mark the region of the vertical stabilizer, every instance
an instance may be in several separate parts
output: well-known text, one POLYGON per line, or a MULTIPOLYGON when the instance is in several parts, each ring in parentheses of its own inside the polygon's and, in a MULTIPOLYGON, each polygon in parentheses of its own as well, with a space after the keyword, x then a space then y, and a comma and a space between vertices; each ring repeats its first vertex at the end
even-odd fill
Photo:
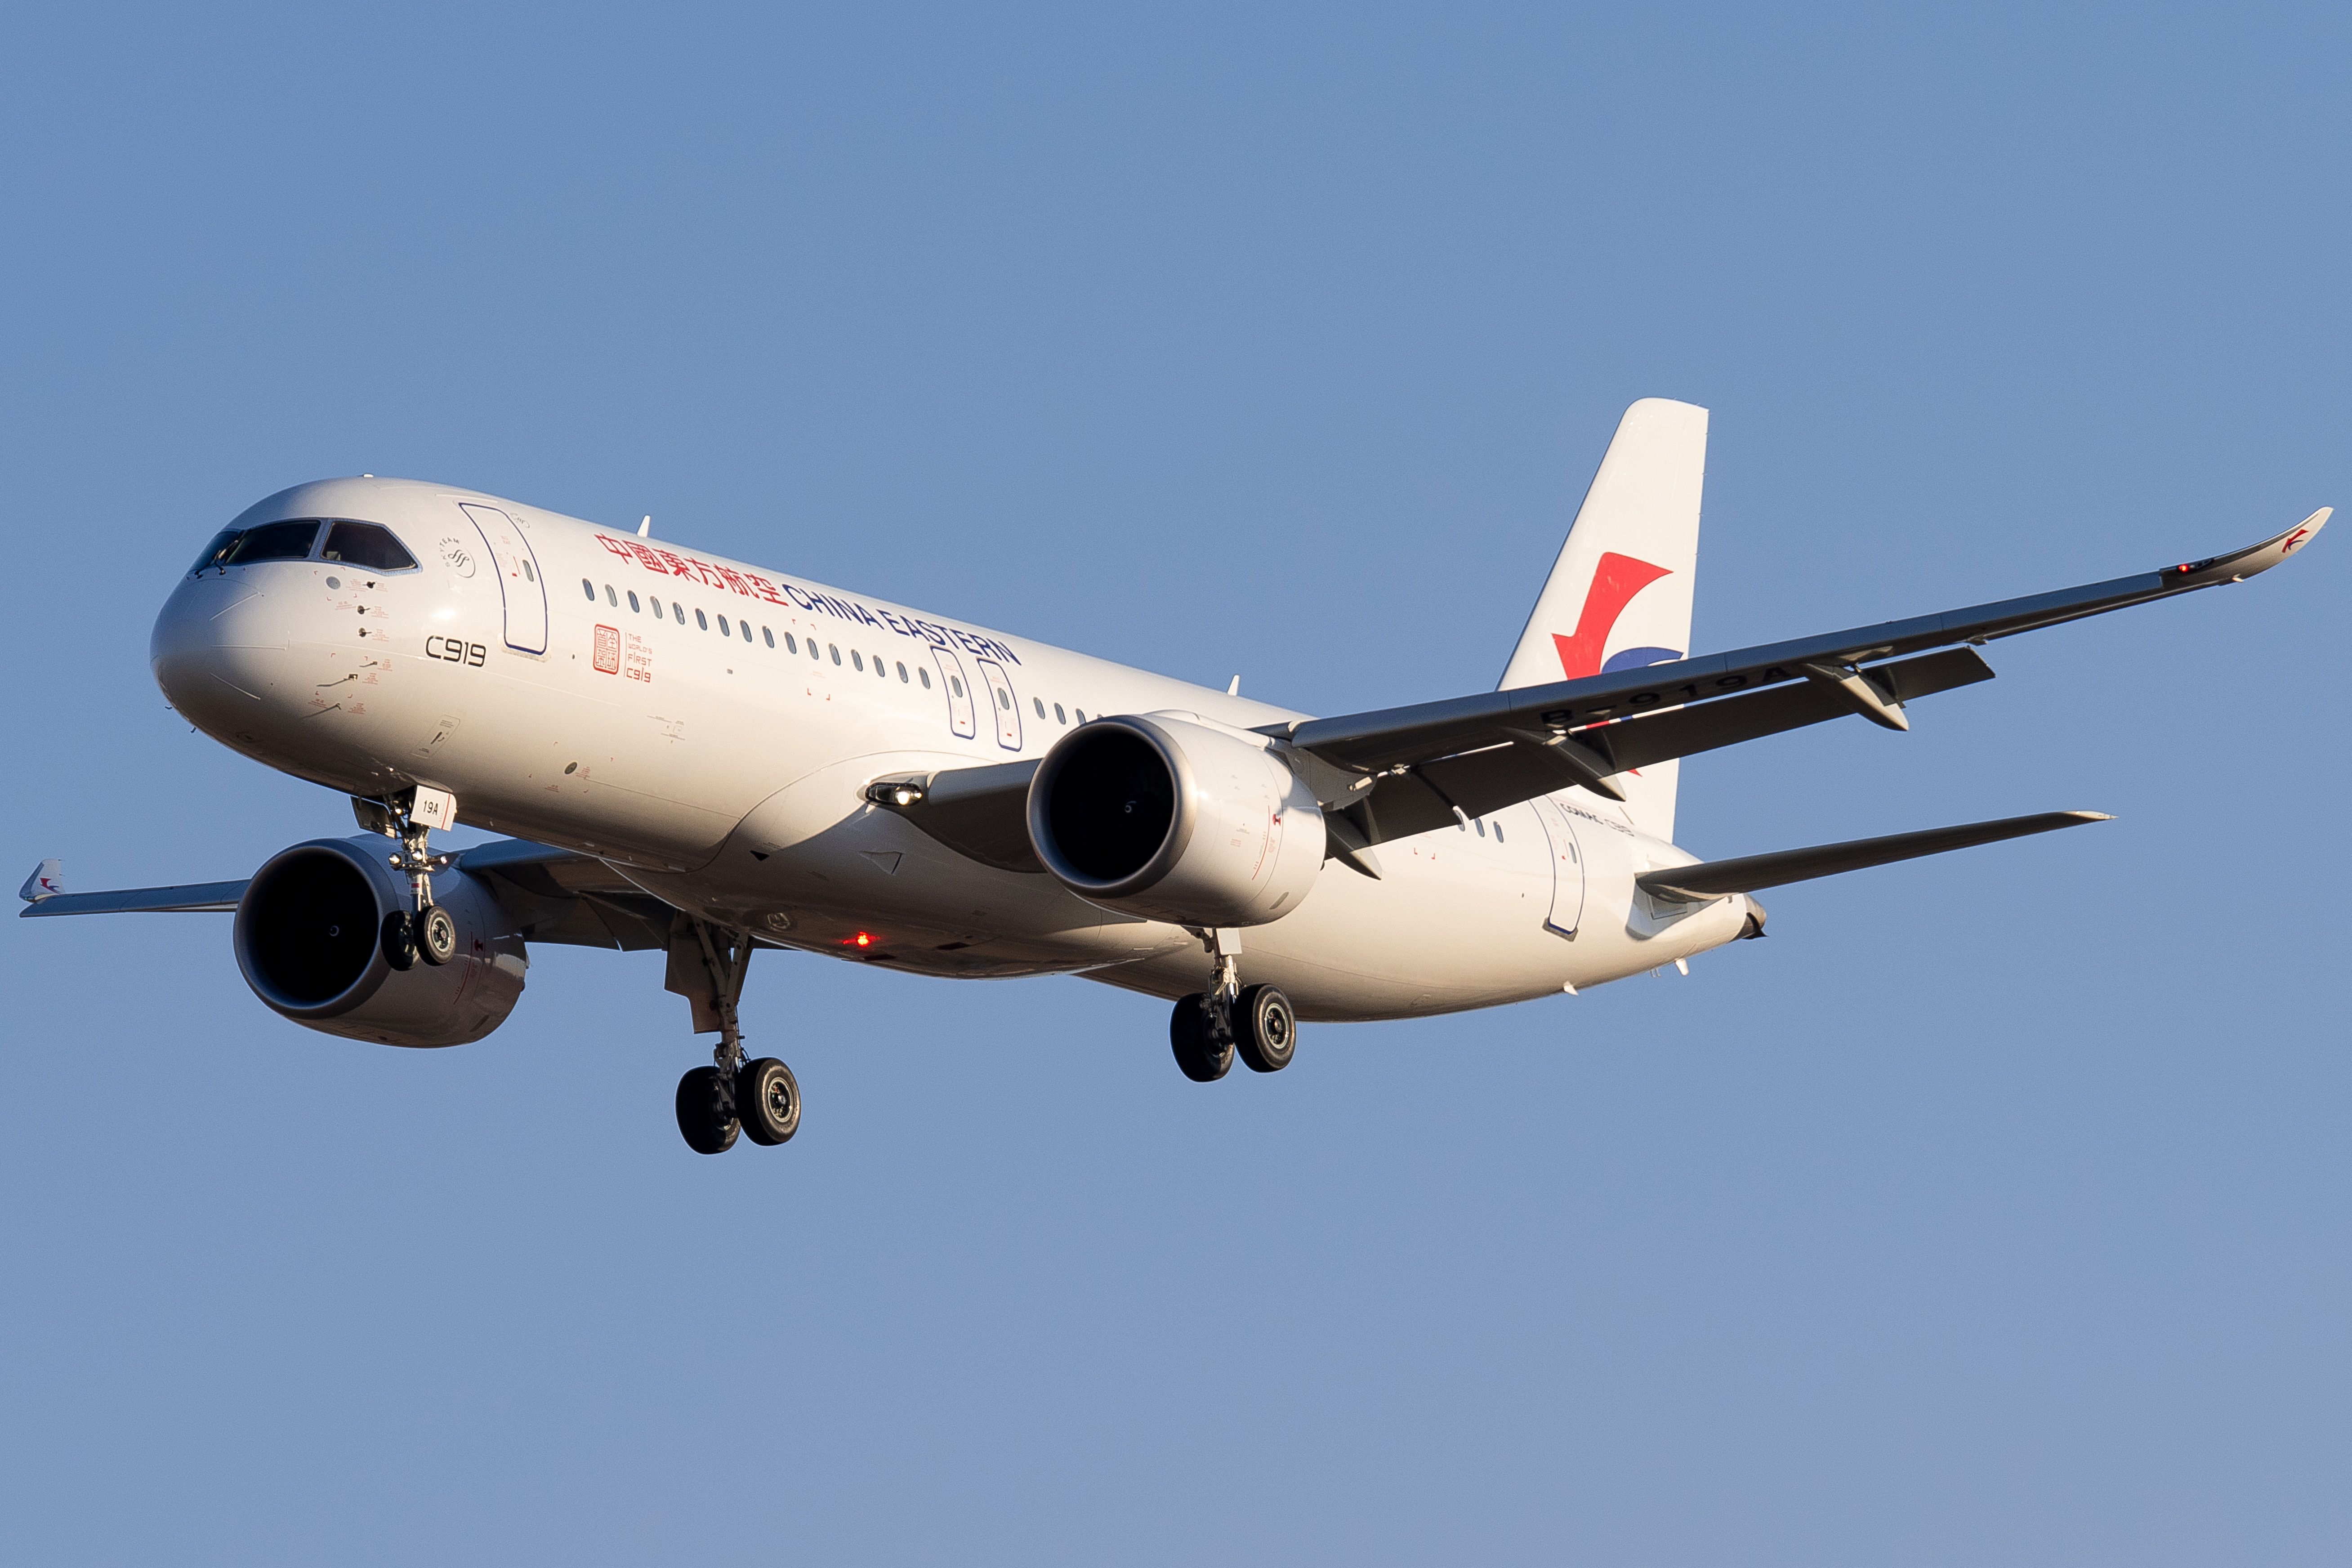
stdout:
MULTIPOLYGON (((1654 397, 1636 402, 1624 414, 1498 687, 1499 690, 1637 668, 1685 657, 1689 652, 1693 592, 1708 416, 1706 408, 1654 397)), ((1672 838, 1679 763, 1669 761, 1616 777, 1634 826, 1660 838, 1672 838)))

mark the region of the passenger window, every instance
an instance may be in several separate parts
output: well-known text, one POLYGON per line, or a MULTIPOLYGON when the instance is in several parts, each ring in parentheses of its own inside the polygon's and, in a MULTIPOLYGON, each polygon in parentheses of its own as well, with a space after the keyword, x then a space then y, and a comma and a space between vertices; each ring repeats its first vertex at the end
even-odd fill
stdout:
POLYGON ((1085 724, 1087 721, 1083 710, 1075 710, 1076 717, 1078 723, 1085 724))
POLYGON ((902 683, 908 683, 909 679, 908 668, 902 661, 896 664, 897 674, 902 683))
POLYGON ((617 607, 618 600, 614 588, 611 584, 607 584, 604 587, 604 595, 609 606, 617 607))
POLYGON ((1499 820, 1495 826, 1494 834, 1496 840, 1499 843, 1504 842, 1504 834, 1502 825, 1499 820))
POLYGON ((952 694, 959 699, 966 694, 963 685, 959 677, 950 676, 950 679, 952 694))
POLYGON ((1483 837, 1486 836, 1483 818, 1478 818, 1476 822, 1476 830, 1479 837, 1483 837))
POLYGON ((275 523, 247 531, 227 553, 225 564, 241 564, 269 561, 307 559, 320 527, 317 519, 275 523))
POLYGON ((881 656, 876 656, 872 661, 872 667, 878 679, 887 679, 886 662, 881 656))
POLYGON ((697 624, 699 629, 709 630, 709 625, 704 611, 698 608, 694 612, 697 624))
POLYGON ((536 583, 535 572, 530 560, 526 558, 520 561, 520 564, 527 582, 536 583))
POLYGON ((774 636, 772 629, 763 626, 761 629, 761 634, 767 647, 772 649, 776 645, 774 636))
POLYGON ((641 613, 640 600, 634 591, 628 591, 627 597, 633 613, 641 613))
POLYGON ((723 614, 718 616, 719 629, 723 637, 732 637, 728 618, 723 614))
POLYGON ((418 563, 388 530, 368 523, 339 521, 331 526, 321 554, 323 559, 342 562, 379 572, 415 570, 418 563))
MULTIPOLYGON (((738 622, 742 638, 748 643, 752 640, 751 628, 748 622, 738 622)), ((772 636, 769 639, 769 645, 772 647, 772 636)))
POLYGON ((1001 689, 996 692, 999 706, 1009 711, 1013 707, 1013 700, 1010 692, 1001 689))
POLYGON ((853 649, 850 658, 854 668, 862 673, 864 667, 862 656, 857 650, 853 649))
POLYGON ((799 650, 794 636, 788 631, 784 637, 784 643, 785 648, 789 653, 797 654, 799 650))
POLYGON ((927 689, 930 689, 932 682, 928 670, 919 664, 916 672, 922 687, 927 689))
POLYGON ((1055 715, 1057 722, 1066 725, 1067 721, 1063 705, 1057 702, 1055 706, 1055 715))
POLYGON ((836 667, 843 663, 837 645, 827 644, 832 661, 836 667))
POLYGON ((594 600, 596 595, 594 586, 589 579, 582 579, 584 595, 592 604, 594 600))
POLYGON ((1045 709, 1042 700, 1033 697, 1033 704, 1036 717, 1042 720, 1045 717, 1045 709))

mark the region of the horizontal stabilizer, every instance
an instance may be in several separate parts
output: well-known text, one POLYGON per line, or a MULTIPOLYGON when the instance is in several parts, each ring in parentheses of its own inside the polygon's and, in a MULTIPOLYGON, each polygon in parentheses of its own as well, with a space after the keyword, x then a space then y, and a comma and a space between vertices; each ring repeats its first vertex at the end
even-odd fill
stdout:
POLYGON ((2096 812, 2067 811, 2034 815, 1654 870, 1635 879, 1644 892, 1677 899, 1706 900, 1842 873, 2112 818, 2096 812))

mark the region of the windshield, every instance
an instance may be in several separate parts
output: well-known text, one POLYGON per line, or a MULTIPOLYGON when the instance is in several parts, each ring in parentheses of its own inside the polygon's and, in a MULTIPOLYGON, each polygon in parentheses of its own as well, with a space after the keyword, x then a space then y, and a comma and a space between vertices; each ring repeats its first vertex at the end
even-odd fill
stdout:
POLYGON ((320 555, 322 560, 341 562, 383 572, 403 571, 415 568, 418 563, 389 531, 375 524, 339 521, 331 527, 320 555))
POLYGON ((212 569, 266 562, 310 559, 322 528, 327 531, 320 559, 385 573, 415 570, 418 562, 388 529, 368 522, 305 519, 269 523, 253 528, 226 530, 213 540, 191 570, 193 575, 212 569))
POLYGON ((243 564, 270 561, 306 559, 309 555, 320 524, 314 519, 268 524, 247 530, 225 555, 223 564, 243 564))

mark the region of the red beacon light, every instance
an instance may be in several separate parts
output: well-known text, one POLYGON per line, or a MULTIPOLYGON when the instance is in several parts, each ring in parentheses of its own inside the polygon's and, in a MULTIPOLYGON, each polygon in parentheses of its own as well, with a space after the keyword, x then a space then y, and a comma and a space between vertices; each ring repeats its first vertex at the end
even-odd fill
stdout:
POLYGON ((852 938, 845 941, 844 945, 851 945, 861 949, 872 946, 874 939, 869 932, 860 931, 852 938))

